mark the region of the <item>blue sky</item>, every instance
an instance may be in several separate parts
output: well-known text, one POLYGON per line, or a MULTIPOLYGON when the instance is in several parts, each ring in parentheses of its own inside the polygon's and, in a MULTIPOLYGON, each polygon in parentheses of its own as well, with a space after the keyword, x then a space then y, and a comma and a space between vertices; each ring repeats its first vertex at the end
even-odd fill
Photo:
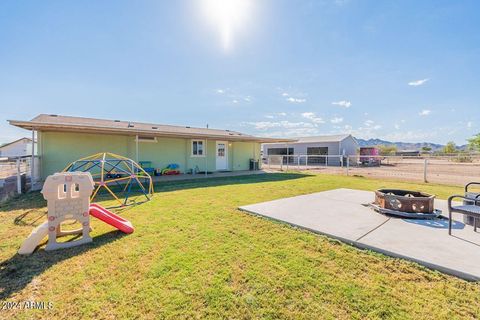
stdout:
POLYGON ((172 124, 225 128, 263 136, 301 136, 350 132, 359 137, 415 142, 428 141, 442 143, 452 140, 460 144, 480 130, 480 1, 380 1, 330 0, 321 1, 279 0, 250 1, 232 0, 235 7, 222 8, 222 1, 209 0, 171 1, 32 1, 3 0, 0 6, 0 143, 29 133, 8 125, 6 119, 30 119, 40 113, 48 113, 172 124))

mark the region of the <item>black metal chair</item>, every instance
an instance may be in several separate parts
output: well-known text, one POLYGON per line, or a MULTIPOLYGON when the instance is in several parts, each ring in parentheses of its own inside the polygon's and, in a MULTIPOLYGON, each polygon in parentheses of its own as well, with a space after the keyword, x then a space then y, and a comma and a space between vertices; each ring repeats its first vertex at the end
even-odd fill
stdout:
POLYGON ((472 202, 474 198, 478 196, 480 193, 476 192, 471 192, 469 191, 469 187, 472 185, 480 185, 480 182, 471 182, 466 185, 465 186, 465 197, 472 199, 472 200, 469 201, 472 202))
POLYGON ((473 193, 468 190, 469 186, 474 185, 480 185, 480 182, 469 182, 465 187, 465 195, 454 195, 448 198, 449 222, 449 235, 451 235, 452 223, 452 213, 458 213, 472 217, 474 219, 473 223, 475 233, 477 230, 477 218, 480 218, 480 193, 473 193), (457 198, 463 199, 463 204, 456 206, 452 205, 453 200, 457 198))

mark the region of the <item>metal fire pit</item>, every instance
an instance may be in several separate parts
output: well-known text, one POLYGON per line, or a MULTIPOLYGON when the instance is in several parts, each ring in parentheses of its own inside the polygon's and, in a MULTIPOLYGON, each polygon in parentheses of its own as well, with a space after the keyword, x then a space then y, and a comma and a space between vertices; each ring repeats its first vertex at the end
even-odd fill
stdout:
POLYGON ((435 196, 426 193, 406 190, 390 189, 380 189, 375 192, 375 202, 371 206, 372 208, 381 213, 391 215, 410 218, 416 218, 429 219, 438 217, 443 212, 434 208, 434 200, 435 196))

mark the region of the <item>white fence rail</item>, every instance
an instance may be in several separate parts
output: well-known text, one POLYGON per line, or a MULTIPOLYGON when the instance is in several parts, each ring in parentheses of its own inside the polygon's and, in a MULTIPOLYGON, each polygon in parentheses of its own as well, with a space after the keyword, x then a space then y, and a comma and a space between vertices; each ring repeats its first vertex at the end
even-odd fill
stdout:
POLYGON ((0 158, 0 201, 5 200, 13 196, 30 190, 35 187, 35 183, 39 180, 39 158, 34 156, 32 169, 32 157, 20 157, 18 158, 0 158), (33 173, 33 179, 31 178, 33 173))
POLYGON ((273 170, 310 170, 322 173, 363 176, 385 179, 393 179, 410 181, 427 182, 456 185, 461 185, 474 180, 480 181, 480 155, 458 154, 459 155, 437 156, 363 156, 358 155, 352 156, 330 155, 280 155, 268 156, 263 159, 263 167, 273 170))

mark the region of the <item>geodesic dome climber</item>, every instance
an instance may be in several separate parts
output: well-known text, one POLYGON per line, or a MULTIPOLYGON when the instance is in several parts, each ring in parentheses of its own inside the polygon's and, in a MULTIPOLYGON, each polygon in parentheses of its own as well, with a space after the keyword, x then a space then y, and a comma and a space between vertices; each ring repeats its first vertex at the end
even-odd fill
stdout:
POLYGON ((109 152, 99 153, 71 162, 62 172, 90 172, 94 181, 95 187, 89 201, 92 201, 103 192, 111 195, 117 201, 119 207, 142 203, 150 200, 153 195, 153 185, 151 176, 138 164, 131 159, 115 154, 109 152))

